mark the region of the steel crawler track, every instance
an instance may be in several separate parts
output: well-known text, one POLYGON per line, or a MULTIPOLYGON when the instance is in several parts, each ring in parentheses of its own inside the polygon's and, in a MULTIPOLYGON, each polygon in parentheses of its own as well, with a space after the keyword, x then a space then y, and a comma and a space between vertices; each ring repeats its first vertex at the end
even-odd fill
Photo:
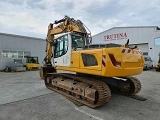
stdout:
POLYGON ((80 76, 84 76, 88 78, 89 79, 95 79, 99 81, 97 82, 102 82, 108 85, 111 91, 114 92, 122 94, 129 96, 134 95, 140 92, 141 88, 141 84, 139 80, 135 77, 105 77, 101 76, 89 75, 79 73, 78 75, 80 76))
MULTIPOLYGON (((96 108, 102 106, 110 101, 111 95, 111 91, 127 96, 132 96, 132 97, 136 94, 140 92, 141 88, 141 84, 139 80, 137 78, 133 77, 122 77, 128 80, 126 81, 128 84, 122 88, 121 89, 117 89, 115 85, 114 87, 106 83, 102 81, 98 81, 100 80, 98 78, 94 79, 93 76, 90 76, 88 79, 87 76, 78 75, 62 73, 48 73, 45 78, 45 84, 48 89, 55 91, 67 97, 72 100, 79 102, 81 104, 83 104, 91 108, 96 108), (94 88, 97 92, 97 94, 95 98, 95 101, 93 102, 89 100, 88 99, 86 96, 83 96, 79 94, 73 90, 66 88, 61 86, 55 85, 53 83, 57 77, 61 77, 61 80, 66 79, 66 81, 69 79, 79 82, 82 82, 90 86, 94 87, 94 88), (109 87, 107 86, 109 85, 109 87)), ((114 78, 115 82, 121 82, 125 82, 121 80, 122 81, 116 80, 114 78)))
POLYGON ((121 93, 119 94, 123 94, 129 96, 134 95, 140 92, 141 88, 141 84, 139 80, 137 78, 133 77, 119 77, 118 79, 112 78, 98 77, 99 79, 100 80, 104 82, 110 87, 111 91, 121 93), (110 82, 111 81, 113 82, 110 82))
POLYGON ((45 78, 45 84, 47 88, 57 92, 78 102, 87 106, 91 108, 96 108, 101 106, 109 102, 109 101, 111 97, 111 92, 109 88, 105 83, 97 81, 98 80, 90 80, 84 77, 80 77, 72 74, 56 74, 58 73, 54 74, 55 73, 51 74, 47 74, 45 78), (77 98, 78 94, 76 96, 75 92, 71 91, 67 89, 61 88, 53 85, 52 82, 53 82, 55 78, 60 77, 60 76, 68 79, 74 79, 74 81, 82 82, 88 84, 92 86, 96 89, 98 94, 97 95, 95 99, 97 99, 93 102, 95 103, 93 103, 87 100, 88 99, 84 97, 86 96, 82 96, 77 98))
POLYGON ((132 93, 129 95, 134 95, 140 92, 141 88, 141 84, 139 80, 137 78, 133 77, 125 77, 129 79, 130 79, 134 86, 132 87, 134 88, 132 93))
POLYGON ((124 77, 129 80, 130 80, 131 84, 131 85, 128 89, 127 91, 129 92, 115 91, 114 92, 119 94, 122 95, 126 96, 127 97, 142 101, 146 101, 147 99, 147 98, 137 95, 136 94, 140 92, 141 88, 142 87, 140 82, 137 78, 133 77, 124 77))
MULTIPOLYGON (((141 84, 139 80, 137 78, 133 77, 124 77, 123 80, 124 78, 128 80, 126 82, 130 83, 126 86, 126 89, 124 85, 124 89, 125 89, 123 92, 123 88, 118 91, 116 91, 113 87, 113 91, 118 92, 116 93, 122 94, 126 96, 132 96, 140 92, 141 88, 141 84)), ((120 82, 122 82, 121 80, 120 82)))

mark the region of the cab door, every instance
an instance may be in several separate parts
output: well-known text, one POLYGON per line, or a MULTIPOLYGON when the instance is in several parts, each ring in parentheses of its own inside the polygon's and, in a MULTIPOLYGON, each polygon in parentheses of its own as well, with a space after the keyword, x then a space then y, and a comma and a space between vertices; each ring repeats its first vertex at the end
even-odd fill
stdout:
POLYGON ((67 39, 69 39, 69 35, 67 34, 64 35, 56 39, 56 43, 57 43, 54 49, 54 65, 59 66, 65 66, 69 67, 71 62, 70 63, 71 59, 70 61, 71 57, 71 53, 70 44, 69 42, 71 42, 67 39))

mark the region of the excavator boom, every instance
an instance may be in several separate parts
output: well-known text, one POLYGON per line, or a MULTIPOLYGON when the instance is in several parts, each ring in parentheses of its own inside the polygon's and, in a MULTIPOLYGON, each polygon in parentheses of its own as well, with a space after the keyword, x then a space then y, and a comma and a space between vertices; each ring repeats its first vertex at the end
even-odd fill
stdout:
MULTIPOLYGON (((51 63, 51 59, 53 56, 52 47, 51 43, 52 43, 53 40, 54 42, 54 36, 58 34, 69 32, 72 32, 70 31, 78 33, 86 37, 86 44, 89 44, 90 40, 89 42, 89 38, 91 34, 92 33, 87 33, 87 31, 84 24, 79 20, 74 20, 74 19, 67 16, 64 17, 64 18, 60 20, 56 20, 54 23, 50 23, 48 27, 48 31, 46 41, 47 45, 46 43, 46 56, 44 60, 46 66, 50 66, 52 62, 51 63), (54 25, 57 25, 55 28, 54 25)), ((88 28, 87 28, 89 32, 90 32, 88 28)))

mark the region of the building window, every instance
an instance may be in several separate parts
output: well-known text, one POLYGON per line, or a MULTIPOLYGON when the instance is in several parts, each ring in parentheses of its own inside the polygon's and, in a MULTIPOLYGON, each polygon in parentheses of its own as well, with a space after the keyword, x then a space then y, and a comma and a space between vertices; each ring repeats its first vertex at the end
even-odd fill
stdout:
POLYGON ((8 58, 9 52, 8 50, 3 50, 2 53, 2 57, 4 58, 8 58))
POLYGON ((25 56, 30 56, 31 54, 31 52, 27 51, 23 51, 9 50, 2 50, 2 57, 5 58, 25 58, 25 56))
POLYGON ((23 58, 24 54, 23 53, 25 52, 21 51, 18 51, 18 58, 23 58))
POLYGON ((27 51, 24 51, 24 58, 28 56, 31 56, 31 52, 27 51))
POLYGON ((18 52, 16 51, 10 51, 11 57, 12 58, 18 58, 18 52))
POLYGON ((160 38, 156 38, 155 41, 155 45, 160 45, 160 38))
POLYGON ((143 52, 143 55, 148 55, 148 52, 143 52))

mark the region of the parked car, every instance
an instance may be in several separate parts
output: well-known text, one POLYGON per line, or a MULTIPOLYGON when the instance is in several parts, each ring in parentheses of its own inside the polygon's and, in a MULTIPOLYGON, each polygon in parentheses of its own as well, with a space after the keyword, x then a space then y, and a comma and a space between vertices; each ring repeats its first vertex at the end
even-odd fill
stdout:
POLYGON ((144 69, 152 69, 153 67, 153 61, 150 56, 144 56, 144 61, 145 59, 144 65, 144 69))

